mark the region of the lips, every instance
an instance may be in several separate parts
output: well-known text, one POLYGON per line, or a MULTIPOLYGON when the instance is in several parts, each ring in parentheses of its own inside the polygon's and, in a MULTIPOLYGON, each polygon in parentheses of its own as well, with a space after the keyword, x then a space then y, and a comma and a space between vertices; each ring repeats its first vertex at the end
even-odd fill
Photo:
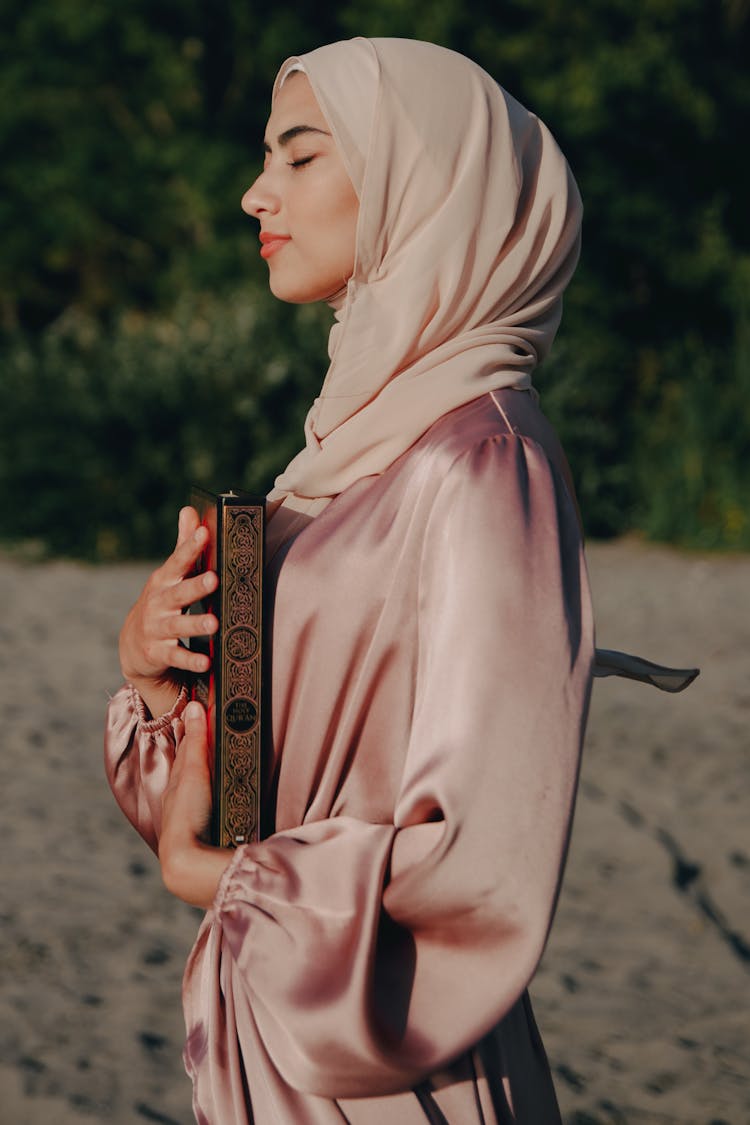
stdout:
POLYGON ((265 260, 270 257, 290 241, 290 236, 287 236, 270 232, 261 232, 259 236, 261 244, 260 254, 265 260))

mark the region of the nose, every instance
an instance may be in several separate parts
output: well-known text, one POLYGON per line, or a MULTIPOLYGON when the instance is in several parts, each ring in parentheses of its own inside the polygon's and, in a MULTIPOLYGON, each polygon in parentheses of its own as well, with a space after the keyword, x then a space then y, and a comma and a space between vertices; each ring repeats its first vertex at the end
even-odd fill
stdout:
POLYGON ((242 210, 247 214, 260 219, 262 214, 276 214, 279 209, 279 197, 271 188, 265 170, 257 178, 244 194, 241 201, 242 210))

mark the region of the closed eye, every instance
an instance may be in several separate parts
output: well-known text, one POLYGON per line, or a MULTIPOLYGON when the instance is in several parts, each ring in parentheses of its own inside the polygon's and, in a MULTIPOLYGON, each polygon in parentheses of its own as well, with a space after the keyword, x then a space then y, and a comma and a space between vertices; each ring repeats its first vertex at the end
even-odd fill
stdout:
POLYGON ((315 155, 310 155, 297 160, 288 162, 289 166, 293 168, 299 168, 305 166, 309 164, 315 159, 315 155))

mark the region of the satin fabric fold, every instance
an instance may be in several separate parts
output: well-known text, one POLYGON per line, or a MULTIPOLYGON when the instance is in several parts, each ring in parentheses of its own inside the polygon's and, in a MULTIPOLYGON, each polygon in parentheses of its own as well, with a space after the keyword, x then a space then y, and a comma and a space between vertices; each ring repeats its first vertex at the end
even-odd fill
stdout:
MULTIPOLYGON (((521 1121, 559 1122, 552 1084, 525 993, 544 946, 556 901, 567 845, 594 656, 591 608, 577 516, 554 435, 529 395, 505 391, 476 400, 443 419, 382 475, 361 480, 334 500, 278 553, 266 574, 272 663, 272 741, 267 794, 275 830, 265 841, 238 849, 198 937, 185 974, 186 1064, 193 1081, 197 1120, 214 1125, 393 1121, 399 1125, 422 1124, 439 1111, 452 1123, 507 1122, 525 1106, 521 1121)), ((131 758, 154 753, 154 734, 132 736, 122 716, 112 724, 107 750, 116 796, 142 774, 131 758)), ((147 840, 157 833, 152 800, 133 803, 147 840)), ((112 710, 133 708, 127 691, 112 710)))
POLYGON ((175 749, 184 732, 181 716, 188 699, 187 688, 182 688, 170 713, 155 719, 151 718, 139 694, 130 684, 126 684, 112 700, 108 709, 105 733, 105 770, 108 782, 123 812, 154 852, 158 852, 158 840, 161 829, 161 798, 168 782, 175 755, 175 749))

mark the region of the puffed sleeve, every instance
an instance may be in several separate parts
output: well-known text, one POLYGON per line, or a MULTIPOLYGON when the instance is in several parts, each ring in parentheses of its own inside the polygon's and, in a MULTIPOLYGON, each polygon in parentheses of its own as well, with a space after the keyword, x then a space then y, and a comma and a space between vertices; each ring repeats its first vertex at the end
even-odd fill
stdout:
POLYGON ((448 467, 432 507, 423 544, 418 610, 419 650, 417 693, 405 770, 393 824, 373 824, 342 816, 303 825, 237 850, 204 923, 186 971, 184 993, 188 1038, 186 1064, 195 1081, 196 1105, 214 1105, 206 1119, 223 1119, 213 1099, 240 1051, 250 1078, 260 1051, 293 1089, 330 1098, 367 1097, 408 1089, 482 1038, 518 1001, 538 964, 554 910, 567 844, 591 679, 593 630, 586 575, 575 509, 565 485, 534 442, 511 435, 484 440, 448 467))
POLYGON ((106 776, 116 800, 126 816, 153 851, 158 853, 158 842, 161 830, 161 799, 168 783, 176 747, 183 733, 181 717, 188 699, 187 689, 183 686, 172 709, 161 717, 151 718, 139 694, 131 684, 126 684, 110 699, 105 730, 104 755, 106 776))

